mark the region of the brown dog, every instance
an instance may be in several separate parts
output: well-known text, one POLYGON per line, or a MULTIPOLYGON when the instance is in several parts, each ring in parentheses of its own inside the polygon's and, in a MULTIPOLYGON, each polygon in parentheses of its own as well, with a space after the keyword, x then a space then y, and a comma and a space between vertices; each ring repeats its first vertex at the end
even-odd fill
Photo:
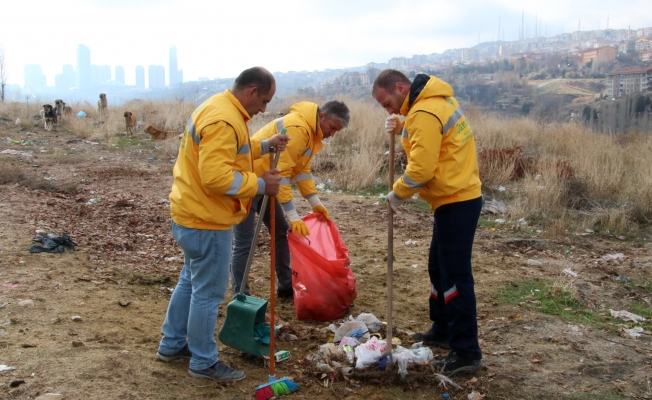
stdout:
POLYGON ((137 124, 137 120, 135 116, 130 112, 125 110, 124 115, 126 127, 126 131, 128 135, 132 135, 133 134, 137 124))
POLYGON ((64 113, 65 102, 64 101, 60 99, 56 99, 55 102, 55 106, 57 121, 60 124, 62 121, 64 113))
POLYGON ((179 135, 177 132, 173 131, 166 131, 160 130, 150 125, 149 125, 145 128, 145 132, 149 134, 153 140, 164 140, 171 137, 177 136, 179 135))
POLYGON ((100 115, 100 117, 105 117, 107 112, 108 104, 107 100, 106 95, 105 93, 100 93, 99 95, 99 99, 97 105, 97 111, 100 115))

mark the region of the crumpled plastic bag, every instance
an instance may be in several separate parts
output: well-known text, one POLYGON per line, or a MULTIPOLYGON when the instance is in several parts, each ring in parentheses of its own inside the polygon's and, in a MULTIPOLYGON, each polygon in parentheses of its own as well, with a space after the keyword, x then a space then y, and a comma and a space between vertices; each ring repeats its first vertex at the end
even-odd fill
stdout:
POLYGON ((348 336, 352 336, 359 340, 364 339, 369 339, 369 334, 367 325, 363 322, 359 321, 347 321, 342 324, 339 328, 335 328, 335 325, 330 325, 329 327, 334 333, 334 343, 340 342, 342 338, 348 336))
POLYGON ((379 340, 375 337, 371 337, 366 343, 358 345, 355 349, 356 364, 355 369, 363 369, 379 361, 386 351, 386 342, 382 340, 379 340))
POLYGON ((640 316, 624 310, 618 311, 610 309, 609 310, 613 318, 619 318, 627 321, 628 320, 633 322, 646 321, 646 319, 645 318, 640 316))
MULTIPOLYGON (((360 321, 364 322, 367 326, 370 332, 379 332, 382 326, 381 321, 374 315, 370 313, 360 313, 355 319, 356 321, 360 321)), ((349 320, 353 320, 353 316, 349 316, 349 320)))
POLYGON ((397 345, 397 349, 392 353, 392 357, 395 364, 397 364, 399 368, 398 372, 403 378, 408 374, 407 370, 407 366, 411 363, 426 365, 430 363, 434 357, 430 348, 426 347, 422 347, 407 349, 397 345))
POLYGON ((394 362, 398 365, 398 373, 404 378, 408 374, 407 369, 408 363, 412 362, 413 356, 412 352, 401 347, 399 351, 398 349, 392 353, 392 358, 394 362))
POLYGON ((66 248, 70 251, 74 251, 76 246, 68 234, 64 234, 60 236, 53 233, 47 233, 46 235, 34 237, 32 241, 41 244, 34 244, 29 248, 29 252, 32 253, 48 252, 53 253, 63 253, 66 248))

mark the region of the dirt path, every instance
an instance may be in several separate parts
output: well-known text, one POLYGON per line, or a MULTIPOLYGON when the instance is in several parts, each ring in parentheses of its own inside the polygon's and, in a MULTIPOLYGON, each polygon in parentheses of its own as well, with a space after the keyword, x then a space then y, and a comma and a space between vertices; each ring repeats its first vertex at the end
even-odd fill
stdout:
MULTIPOLYGON (((247 372, 247 379, 234 385, 223 385, 189 377, 186 362, 161 363, 155 357, 163 317, 183 259, 170 234, 167 197, 171 183, 171 162, 144 138, 115 146, 80 141, 65 143, 77 138, 63 130, 47 133, 36 127, 29 136, 7 124, 0 126, 0 150, 34 151, 32 157, 0 154, 0 174, 24 174, 22 181, 0 186, 0 342, 0 363, 17 369, 0 373, 0 398, 35 398, 48 392, 61 393, 68 399, 94 398, 117 399, 253 398, 254 388, 268 379, 263 363, 220 345, 220 359, 247 372), (75 253, 33 254, 26 252, 37 229, 58 233, 69 232, 79 246, 75 253), (6 137, 40 143, 22 146, 6 142, 6 137), (25 383, 13 389, 10 382, 23 379, 25 383), (32 305, 20 306, 22 300, 31 300, 32 305)), ((639 326, 651 328, 649 236, 626 242, 593 234, 573 235, 555 240, 537 234, 534 226, 514 232, 510 227, 488 224, 485 217, 478 231, 473 259, 477 291, 480 332, 486 368, 473 375, 453 378, 464 389, 440 388, 432 373, 412 384, 384 378, 343 380, 316 372, 305 358, 330 339, 325 324, 295 320, 292 301, 280 302, 277 312, 297 330, 299 341, 279 343, 279 348, 291 350, 291 360, 278 365, 277 376, 290 376, 303 385, 299 392, 287 398, 433 399, 447 392, 454 399, 465 399, 472 391, 494 398, 650 398, 652 350, 647 332, 639 339, 624 337, 621 328, 639 326), (609 309, 630 311, 648 318, 642 325, 611 318, 609 309), (624 254, 609 261, 601 259, 607 254, 624 254), (579 275, 575 278, 562 271, 567 269, 579 275), (465 383, 476 377, 478 383, 465 383)), ((351 253, 351 262, 358 282, 358 298, 349 313, 370 312, 385 319, 386 210, 377 195, 324 193, 320 196, 339 227, 351 253)), ((395 219, 395 324, 405 345, 406 333, 428 329, 427 302, 429 291, 426 264, 433 215, 412 206, 395 219)), ((250 279, 268 281, 265 234, 250 279)), ((267 286, 253 286, 256 296, 267 297, 267 286)), ((308 213, 307 203, 297 201, 299 212, 308 213)), ((220 306, 220 325, 225 305, 220 306)))

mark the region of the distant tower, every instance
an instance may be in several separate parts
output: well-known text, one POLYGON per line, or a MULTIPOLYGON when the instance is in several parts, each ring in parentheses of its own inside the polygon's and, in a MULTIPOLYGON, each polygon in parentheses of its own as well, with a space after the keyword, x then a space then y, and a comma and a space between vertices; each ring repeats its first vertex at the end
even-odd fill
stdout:
POLYGON ((176 46, 172 46, 169 51, 169 85, 175 85, 183 83, 183 72, 178 69, 177 55, 177 51, 176 46))
POLYGON ((608 31, 609 27, 609 15, 608 13, 607 24, 606 28, 608 31))
POLYGON ((120 66, 116 66, 115 69, 115 79, 119 84, 124 85, 125 83, 124 67, 120 66))
POLYGON ((46 88, 46 78, 42 71, 41 65, 36 64, 32 64, 30 65, 25 65, 24 69, 24 73, 25 83, 24 88, 32 91, 33 92, 39 92, 46 88))
POLYGON ((139 65, 140 66, 136 66, 135 70, 136 74, 136 87, 139 88, 145 88, 145 76, 144 67, 139 65))
POLYGON ((90 50, 86 45, 80 44, 77 49, 77 58, 76 81, 76 86, 80 89, 89 89, 92 81, 91 74, 90 50))
POLYGON ((500 14, 499 12, 498 34, 498 41, 502 40, 501 39, 501 33, 500 18, 500 14))
POLYGON ((521 33, 521 40, 525 39, 525 35, 524 20, 524 12, 522 12, 522 16, 521 33))

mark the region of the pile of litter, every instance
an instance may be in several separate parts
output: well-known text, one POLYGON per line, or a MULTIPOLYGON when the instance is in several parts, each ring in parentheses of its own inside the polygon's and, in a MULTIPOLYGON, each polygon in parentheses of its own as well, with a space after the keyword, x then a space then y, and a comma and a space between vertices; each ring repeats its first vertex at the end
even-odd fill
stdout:
POLYGON ((40 244, 33 244, 29 249, 29 253, 39 253, 43 252, 56 253, 63 253, 67 249, 71 252, 75 250, 75 245, 69 235, 65 233, 60 236, 53 233, 46 233, 46 235, 34 237, 32 241, 40 244))
POLYGON ((351 316, 342 323, 332 324, 327 328, 333 333, 332 341, 319 346, 319 351, 306 358, 313 366, 316 372, 341 376, 346 379, 358 375, 364 375, 365 372, 384 371, 388 368, 388 363, 397 367, 397 373, 405 380, 409 374, 409 370, 424 369, 434 373, 434 369, 430 365, 435 357, 430 349, 419 343, 412 344, 409 348, 401 346, 401 340, 395 336, 392 341, 395 348, 389 358, 387 354, 387 341, 382 339, 387 326, 370 313, 362 313, 355 317, 351 316))

